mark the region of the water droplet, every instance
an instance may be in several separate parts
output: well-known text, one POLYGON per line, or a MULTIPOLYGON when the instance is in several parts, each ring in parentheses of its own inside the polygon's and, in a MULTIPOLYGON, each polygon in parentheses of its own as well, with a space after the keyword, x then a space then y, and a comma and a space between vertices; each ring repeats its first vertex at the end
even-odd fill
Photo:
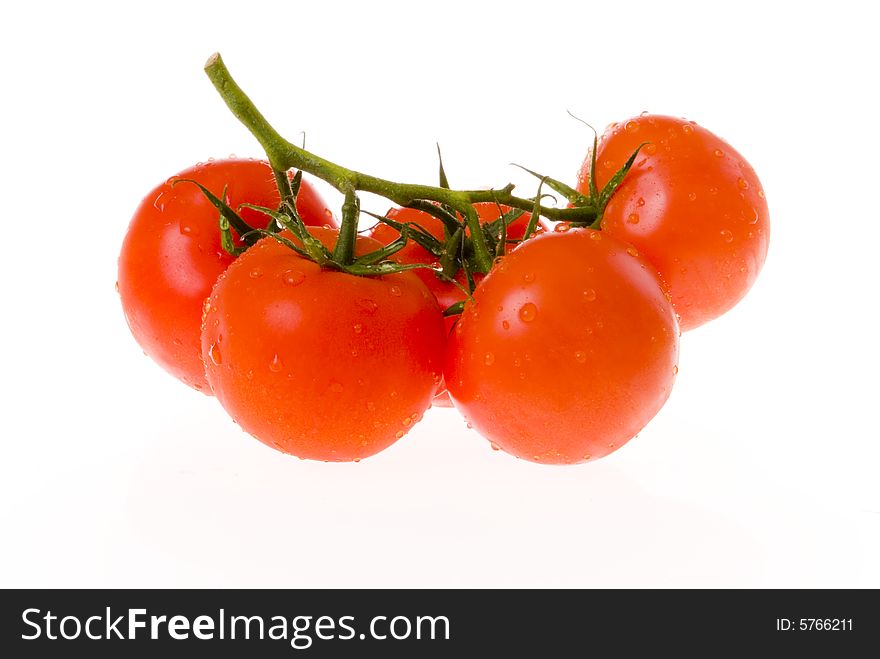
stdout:
POLYGON ((509 330, 510 326, 510 325, 509 321, 505 320, 502 321, 502 326, 504 330, 509 330))
POLYGON ((495 362, 495 357, 493 353, 489 352, 487 352, 484 357, 484 364, 487 366, 492 366, 495 362))
POLYGON ((765 194, 763 190, 758 190, 757 194, 759 198, 763 199, 765 198, 765 194))
POLYGON ((713 153, 714 153, 715 156, 720 158, 724 156, 724 152, 720 149, 718 149, 716 148, 713 153))
POLYGON ((409 417, 407 417, 402 420, 402 424, 404 427, 408 427, 412 424, 413 420, 409 417))
POLYGON ((609 449, 614 449, 615 447, 615 443, 609 443, 608 446, 609 449))
POLYGON ((677 365, 673 367, 673 375, 677 375, 679 371, 679 369, 677 365))
POLYGON ((645 204, 646 203, 644 198, 640 197, 636 202, 638 207, 643 207, 645 204))
POLYGON ((590 239, 597 241, 601 240, 601 232, 597 231, 591 231, 589 234, 590 239))
POLYGON ((607 169, 614 169, 615 167, 615 163, 611 160, 605 160, 603 163, 603 167, 607 169))
POLYGON ((745 190, 749 189, 749 184, 745 179, 741 177, 737 179, 737 185, 741 190, 745 190))
POLYGON ((560 232, 560 233, 569 231, 571 228, 570 224, 566 222, 558 223, 554 228, 554 232, 560 232))
POLYGON ((591 288, 583 290, 583 299, 587 302, 594 302, 597 298, 597 294, 595 290, 591 288))
POLYGON ((516 367, 520 367, 522 364, 522 360, 518 357, 517 356, 514 360, 514 366, 516 367))
POLYGON ((119 293, 119 284, 117 280, 114 285, 115 292, 119 293))
POLYGON ((263 270, 260 268, 254 268, 250 271, 249 276, 252 278, 259 278, 263 276, 263 270))
POLYGON ((587 360, 587 356, 585 352, 583 351, 577 351, 574 353, 575 359, 577 362, 582 364, 586 362, 587 360))
POLYGON ((363 326, 361 323, 357 323, 353 325, 353 330, 355 334, 361 334, 363 331, 363 326))
POLYGON ((275 354, 269 365, 269 370, 272 372, 277 373, 281 371, 283 367, 282 362, 278 354, 275 354))
POLYGON ((396 285, 392 285, 389 289, 389 294, 393 297, 400 297, 402 294, 400 287, 396 285))
POLYGON ((291 269, 283 272, 281 277, 283 283, 289 286, 296 286, 302 283, 305 279, 305 274, 299 270, 291 269))
POLYGON ((693 202, 694 201, 697 199, 697 194, 693 191, 689 193, 688 196, 689 201, 693 202))
POLYGON ((175 338, 172 342, 175 346, 179 347, 183 345, 183 343, 179 338, 175 338))
POLYGON ((210 302, 210 298, 206 298, 203 304, 203 308, 202 312, 204 317, 206 315, 212 311, 212 307, 210 302))
MULTIPOLYGON (((527 283, 532 283, 535 279, 535 274, 532 272, 528 272, 523 275, 523 281, 527 283)), ((503 310, 502 307, 499 307, 499 311, 503 310)))
POLYGON ((634 257, 640 256, 638 251, 635 247, 631 246, 628 246, 626 250, 627 254, 634 257))
POLYGON ((685 134, 689 134, 693 133, 694 129, 692 125, 690 124, 685 124, 682 126, 682 130, 685 134))
POLYGON ((640 220, 639 214, 635 213, 630 213, 627 218, 627 222, 631 224, 638 224, 640 220))
POLYGON ((360 299, 356 301, 356 305, 360 311, 370 315, 374 314, 378 308, 378 304, 374 300, 370 299, 360 299))
POLYGON ((639 125, 637 121, 633 120, 630 120, 625 123, 624 127, 627 132, 632 133, 636 133, 639 129, 639 125))
POLYGON ((254 373, 252 369, 249 369, 246 374, 246 376, 247 380, 251 381, 254 377, 254 373))
POLYGON ((395 434, 395 438, 398 439, 402 438, 404 435, 405 434, 403 430, 398 430, 395 434))
POLYGON ((649 143, 643 147, 642 152, 648 155, 653 155, 657 152, 657 147, 655 143, 649 143))
POLYGON ((352 462, 357 463, 359 463, 361 460, 361 458, 353 458, 352 462))
POLYGON ((491 449, 494 451, 499 451, 501 450, 499 446, 493 442, 490 442, 489 444, 491 449))
POLYGON ((719 191, 718 188, 713 186, 714 187, 710 187, 709 190, 710 194, 715 195, 717 195, 719 191))
POLYGON ((720 234, 723 240, 727 243, 732 243, 734 238, 733 233, 729 230, 725 229, 720 232, 720 234))
POLYGON ((199 235, 199 230, 196 228, 188 224, 182 223, 179 226, 180 233, 183 235, 195 236, 199 235))
POLYGON ((590 454, 586 454, 583 456, 583 460, 586 461, 590 460, 592 456, 590 454))
POLYGON ((534 321, 537 315, 537 308, 535 304, 530 302, 528 302, 523 305, 519 311, 519 318, 524 322, 530 322, 534 321))
POLYGON ((329 390, 335 394, 339 394, 343 392, 344 388, 342 384, 334 381, 330 383, 329 390))
POLYGON ((219 366, 222 364, 222 356, 218 344, 212 344, 209 350, 209 356, 211 360, 214 365, 219 366))

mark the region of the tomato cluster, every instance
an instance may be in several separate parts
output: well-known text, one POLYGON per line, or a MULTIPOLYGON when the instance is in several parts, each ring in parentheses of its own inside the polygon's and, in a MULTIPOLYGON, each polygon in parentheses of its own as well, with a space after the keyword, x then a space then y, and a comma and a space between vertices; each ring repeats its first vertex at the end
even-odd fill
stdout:
POLYGON ((740 154, 706 129, 681 119, 645 114, 611 125, 586 158, 574 189, 552 181, 590 221, 546 223, 538 192, 532 213, 497 202, 473 202, 463 210, 478 224, 465 222, 461 208, 430 200, 391 210, 366 235, 354 236, 358 206, 349 190, 340 225, 310 184, 299 175, 280 174, 262 160, 217 160, 185 170, 148 194, 132 218, 119 260, 118 288, 130 329, 146 354, 183 382, 216 398, 243 429, 267 445, 304 459, 354 462, 387 448, 411 429, 430 406, 453 406, 493 447, 525 460, 548 464, 581 463, 607 455, 629 441, 655 416, 670 394, 676 376, 681 333, 722 315, 745 295, 764 263, 770 234, 767 205, 758 177, 740 154), (491 246, 491 267, 480 267, 476 238, 491 246), (237 234, 230 232, 228 217, 238 218, 237 234))

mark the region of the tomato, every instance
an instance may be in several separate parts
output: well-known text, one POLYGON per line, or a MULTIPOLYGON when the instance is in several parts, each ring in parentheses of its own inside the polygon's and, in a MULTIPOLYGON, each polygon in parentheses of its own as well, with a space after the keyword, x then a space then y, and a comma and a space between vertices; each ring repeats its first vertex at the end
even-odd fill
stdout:
MULTIPOLYGON (((413 270, 435 296, 441 308, 445 309, 467 298, 465 292, 458 286, 428 270, 413 270)), ((385 216, 399 223, 416 223, 442 242, 444 238, 444 227, 441 221, 428 213, 416 209, 406 208, 392 208, 385 216)), ((401 263, 415 263, 434 264, 438 261, 431 253, 411 239, 405 246, 391 258, 401 263)), ((496 220, 512 208, 490 202, 479 202, 474 205, 481 222, 485 224, 496 220)), ((385 245, 389 244, 400 237, 398 231, 389 225, 379 222, 370 231, 370 236, 385 245)), ((507 226, 507 240, 521 240, 525 233, 531 214, 525 212, 507 226)), ((440 407, 451 407, 452 404, 444 384, 441 382, 432 405, 440 407)), ((458 284, 467 289, 467 282, 464 272, 460 271, 455 278, 458 284)), ((450 316, 445 318, 447 334, 456 322, 458 316, 450 316)), ((474 273, 473 278, 478 283, 484 276, 480 273, 474 273)), ((545 231, 545 225, 540 222, 536 231, 545 231)))
MULTIPOLYGON (((220 403, 244 430, 271 447, 304 458, 328 461, 354 461, 377 453, 401 438, 421 417, 428 408, 441 375, 445 339, 441 312, 433 295, 416 276, 408 272, 365 278, 319 267, 270 237, 262 239, 236 260, 218 280, 206 305, 202 343, 208 381, 220 403)), ((381 247, 377 241, 361 236, 355 251, 359 254, 381 247)), ((317 228, 310 233, 329 245, 335 238, 336 230, 317 228)))
MULTIPOLYGON (((243 159, 226 159, 202 163, 181 172, 153 190, 145 197, 133 216, 123 243, 118 263, 118 289, 127 321, 133 335, 144 351, 167 371, 195 389, 209 393, 201 355, 200 326, 203 303, 217 279, 234 259, 221 246, 218 224, 218 213, 196 185, 184 182, 172 183, 177 178, 196 180, 220 198, 226 188, 226 201, 234 210, 243 202, 277 209, 280 199, 271 169, 266 162, 243 159)), ((318 193, 304 180, 297 199, 297 207, 305 223, 315 226, 335 222, 318 193)), ((242 208, 240 215, 253 226, 266 227, 267 217, 256 211, 242 208)))
POLYGON ((496 447, 523 459, 546 464, 569 464, 600 458, 623 445, 644 427, 669 397, 677 369, 679 331, 674 310, 654 269, 635 250, 610 236, 588 229, 556 230, 521 243, 492 270, 474 292, 449 340, 444 377, 455 406, 472 426, 496 447))
MULTIPOLYGON (((610 126, 600 140, 596 156, 597 167, 596 178, 600 189, 640 144, 645 143, 630 171, 604 211, 602 229, 639 249, 657 268, 668 285, 683 330, 693 329, 729 310, 749 291, 765 262, 770 232, 768 208, 762 186, 752 167, 734 148, 706 129, 685 120, 661 115, 642 115, 610 126)), ((591 156, 587 156, 580 172, 578 190, 586 192, 591 156)))

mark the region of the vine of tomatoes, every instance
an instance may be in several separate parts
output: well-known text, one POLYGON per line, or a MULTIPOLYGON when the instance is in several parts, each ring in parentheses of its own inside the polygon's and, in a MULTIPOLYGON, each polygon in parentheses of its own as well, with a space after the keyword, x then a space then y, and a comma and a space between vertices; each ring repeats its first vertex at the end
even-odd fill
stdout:
POLYGON ((769 239, 769 217, 764 190, 752 167, 738 151, 703 127, 682 119, 645 113, 613 124, 593 144, 573 185, 543 175, 533 197, 514 196, 512 184, 495 190, 451 190, 441 163, 439 186, 397 183, 353 171, 309 153, 280 136, 235 83, 218 54, 204 68, 224 101, 266 150, 267 161, 230 159, 200 164, 173 177, 147 194, 130 223, 119 259, 118 289, 129 327, 146 354, 187 385, 214 396, 243 430, 275 449, 305 459, 355 462, 388 448, 421 421, 429 406, 453 406, 495 449, 541 464, 573 464, 596 460, 620 448, 645 427, 669 397, 676 377, 681 333, 717 318, 735 306, 753 285, 765 261, 769 239), (397 204, 363 235, 358 234, 361 192, 381 195, 397 204), (344 196, 339 224, 302 173, 326 180, 344 196), (546 205, 545 188, 567 199, 568 206, 546 205))

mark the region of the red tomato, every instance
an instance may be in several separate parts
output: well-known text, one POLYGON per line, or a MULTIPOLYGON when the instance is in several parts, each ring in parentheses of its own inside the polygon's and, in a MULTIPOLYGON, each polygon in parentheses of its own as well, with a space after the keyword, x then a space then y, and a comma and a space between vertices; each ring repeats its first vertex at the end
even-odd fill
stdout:
MULTIPOLYGON (((413 270, 435 296, 441 308, 445 309, 467 298, 465 294, 459 287, 427 270, 413 270)), ((440 220, 429 214, 419 210, 407 208, 392 208, 385 216, 399 223, 416 223, 442 242, 444 238, 444 226, 440 220)), ((410 240, 405 247, 395 254, 392 258, 401 263, 415 263, 434 264, 438 261, 433 255, 414 241, 410 240)), ((488 223, 498 219, 504 213, 508 212, 511 207, 490 202, 482 202, 473 204, 482 223, 488 223)), ((389 244, 400 237, 398 231, 389 225, 379 222, 371 230, 369 235, 384 245, 389 244)), ((525 233, 531 214, 525 212, 507 226, 507 240, 521 240, 525 233)), ((441 382, 432 405, 440 407, 451 407, 452 404, 444 384, 441 382)), ((459 284, 467 290, 467 282, 463 270, 455 276, 459 284)), ((447 334, 456 322, 457 316, 445 317, 447 334)), ((474 273, 474 279, 478 284, 484 276, 480 273, 474 273)), ((545 225, 539 222, 537 231, 545 231, 545 225)))
MULTIPOLYGON (((197 180, 218 197, 227 189, 226 201, 234 210, 243 202, 277 209, 280 199, 271 169, 266 162, 243 159, 227 159, 202 163, 181 172, 153 190, 143 200, 133 216, 123 243, 118 265, 118 288, 128 324, 135 338, 145 352, 167 371, 195 389, 209 393, 201 355, 200 328, 202 306, 218 277, 234 259, 221 246, 218 224, 218 213, 195 184, 182 182, 171 184, 177 178, 197 180)), ((305 223, 312 225, 336 224, 318 193, 304 180, 297 199, 297 207, 305 223)), ((253 226, 265 227, 268 222, 264 214, 243 208, 239 214, 253 226)))
MULTIPOLYGON (((668 285, 683 330, 692 329, 725 313, 743 297, 754 283, 765 261, 770 231, 768 208, 760 181, 751 166, 735 149, 714 134, 692 122, 667 116, 643 115, 610 126, 600 140, 597 152, 597 184, 601 188, 640 144, 646 142, 633 166, 605 209, 602 222, 602 229, 639 249, 657 268, 668 285)), ((589 153, 580 172, 578 190, 586 192, 590 158, 589 153)))
POLYGON ((628 441, 655 415, 669 396, 677 369, 679 331, 674 311, 654 270, 634 249, 603 233, 586 229, 574 229, 541 234, 515 248, 478 286, 449 339, 444 377, 455 405, 474 428, 495 446, 519 458, 547 464, 577 463, 605 456, 628 441))
MULTIPOLYGON (((242 428, 267 445, 302 458, 330 461, 354 461, 377 453, 401 438, 420 418, 429 405, 441 376, 445 340, 441 312, 434 297, 417 277, 408 272, 374 277, 360 277, 322 268, 269 237, 261 240, 236 260, 218 280, 206 305, 202 343, 208 381, 221 404, 242 428)), ((357 243, 357 254, 381 247, 378 242, 362 236, 357 243)), ((312 229, 313 235, 329 245, 337 235, 333 229, 312 229)))

